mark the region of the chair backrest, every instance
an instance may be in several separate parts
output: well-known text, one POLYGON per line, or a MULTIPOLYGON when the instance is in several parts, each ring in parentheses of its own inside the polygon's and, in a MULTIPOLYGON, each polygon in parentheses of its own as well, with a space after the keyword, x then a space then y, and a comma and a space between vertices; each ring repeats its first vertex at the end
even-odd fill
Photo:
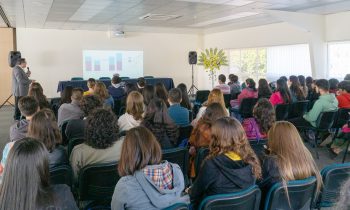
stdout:
POLYGON ((114 100, 114 104, 113 111, 117 116, 120 116, 119 113, 122 106, 122 101, 120 100, 114 100))
POLYGON ((241 102, 239 109, 239 110, 240 115, 244 118, 248 118, 253 116, 252 115, 253 109, 258 100, 257 98, 244 98, 241 102))
POLYGON ((154 76, 144 76, 144 79, 150 79, 154 78, 154 76))
POLYGON ((188 210, 189 208, 187 204, 185 203, 177 203, 164 209, 162 210, 188 210))
POLYGON ((327 130, 331 128, 332 128, 333 125, 337 114, 337 110, 334 111, 322 112, 321 112, 316 122, 316 128, 320 130, 327 130))
POLYGON ((231 94, 224 94, 223 97, 224 95, 224 99, 225 105, 226 107, 230 107, 231 94))
POLYGON ((309 178, 302 180, 289 181, 287 184, 288 194, 288 198, 284 187, 281 183, 277 183, 271 187, 266 197, 265 204, 265 210, 274 210, 278 209, 289 210, 310 210, 312 203, 313 203, 316 189, 316 177, 309 177, 309 178), (288 199, 289 196, 289 201, 288 199))
POLYGON ((334 164, 327 166, 321 170, 321 173, 323 181, 323 188, 318 200, 317 205, 319 207, 329 207, 334 206, 338 199, 340 195, 340 191, 343 183, 349 179, 350 177, 350 163, 345 163, 343 164, 334 164))
POLYGON ((190 137, 193 127, 192 125, 187 125, 189 126, 179 127, 179 135, 178 142, 177 147, 178 145, 178 144, 182 142, 182 140, 187 139, 190 137))
POLYGON ((117 116, 119 116, 123 115, 126 111, 126 107, 125 106, 121 106, 119 110, 119 115, 117 116))
POLYGON ((72 76, 71 81, 75 81, 84 80, 83 77, 73 77, 72 76))
POLYGON ((288 116, 289 110, 289 104, 279 104, 275 106, 276 118, 277 122, 278 121, 286 120, 288 116))
POLYGON ((255 185, 245 190, 244 190, 228 194, 222 194, 210 196, 206 197, 201 203, 198 209, 201 210, 206 210, 227 209, 251 210, 258 210, 259 208, 260 201, 261 197, 261 192, 259 188, 255 185))
POLYGON ((109 77, 100 77, 99 80, 111 80, 111 78, 109 77))
POLYGON ((50 169, 50 184, 65 184, 71 187, 72 185, 72 170, 70 165, 62 165, 51 168, 50 169))
POLYGON ((207 100, 210 93, 210 91, 208 90, 198 90, 196 93, 195 102, 201 104, 207 100))
POLYGON ((193 111, 191 110, 189 110, 189 122, 192 122, 193 118, 193 111))
POLYGON ((67 153, 69 158, 70 156, 72 151, 74 147, 75 146, 79 144, 81 144, 85 142, 85 139, 83 138, 73 138, 71 139, 68 140, 67 153))
POLYGON ((163 150, 162 155, 162 159, 165 160, 166 160, 171 163, 175 163, 179 165, 184 175, 184 177, 186 185, 188 184, 188 179, 187 174, 189 167, 189 153, 187 148, 175 148, 171 149, 163 150))
POLYGON ((66 145, 68 144, 68 140, 66 134, 66 130, 69 120, 62 122, 61 127, 60 125, 60 129, 62 140, 62 145, 66 145))
POLYGON ((347 124, 347 123, 350 119, 350 108, 342 108, 338 109, 338 111, 336 119, 333 125, 333 128, 342 128, 343 125, 347 124))
POLYGON ((129 77, 120 77, 121 80, 131 79, 129 77))
POLYGON ((266 154, 265 151, 265 147, 264 147, 267 143, 267 139, 263 139, 257 140, 253 139, 255 140, 248 140, 250 144, 250 145, 256 154, 259 158, 260 159, 262 159, 265 154, 266 154))
POLYGON ((288 117, 289 119, 301 117, 304 115, 307 110, 309 102, 310 101, 306 100, 304 101, 300 101, 293 103, 290 104, 289 109, 288 117))
POLYGON ((196 152, 195 165, 195 173, 197 176, 199 172, 203 162, 208 155, 209 153, 209 148, 205 147, 201 147, 203 148, 199 148, 196 152))
POLYGON ((111 163, 99 164, 88 165, 81 169, 79 176, 78 190, 79 200, 84 201, 88 200, 91 201, 100 201, 111 200, 116 185, 120 177, 117 171, 118 164, 115 162, 111 163))

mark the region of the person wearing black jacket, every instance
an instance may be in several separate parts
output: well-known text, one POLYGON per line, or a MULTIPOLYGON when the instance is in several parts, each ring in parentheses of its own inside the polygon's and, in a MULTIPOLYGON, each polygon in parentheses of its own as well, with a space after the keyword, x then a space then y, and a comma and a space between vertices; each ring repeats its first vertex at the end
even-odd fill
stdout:
POLYGON ((261 169, 259 161, 257 157, 250 146, 245 134, 244 130, 239 122, 235 119, 224 117, 216 121, 212 127, 212 140, 210 146, 210 152, 208 158, 204 163, 197 178, 192 187, 188 191, 195 210, 202 200, 207 196, 218 194, 229 193, 246 189, 255 184, 256 179, 261 178, 261 169))

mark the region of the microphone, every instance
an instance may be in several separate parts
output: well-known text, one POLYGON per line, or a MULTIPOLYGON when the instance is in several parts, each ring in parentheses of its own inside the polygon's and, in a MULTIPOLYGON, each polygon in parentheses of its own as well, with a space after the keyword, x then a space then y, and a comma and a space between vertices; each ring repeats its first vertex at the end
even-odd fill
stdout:
POLYGON ((28 66, 27 69, 29 71, 30 71, 28 66))

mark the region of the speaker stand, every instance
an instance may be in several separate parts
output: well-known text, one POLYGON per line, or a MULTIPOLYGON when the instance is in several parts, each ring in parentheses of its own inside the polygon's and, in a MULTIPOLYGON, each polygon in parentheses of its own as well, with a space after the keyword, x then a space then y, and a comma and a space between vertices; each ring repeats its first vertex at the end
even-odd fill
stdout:
POLYGON ((10 101, 9 103, 10 98, 14 95, 11 94, 0 106, 0 109, 7 103, 14 107, 14 106, 10 101))
POLYGON ((192 84, 190 88, 189 89, 188 94, 191 96, 193 96, 197 93, 195 92, 199 90, 198 89, 194 84, 194 74, 193 63, 192 65, 192 84))

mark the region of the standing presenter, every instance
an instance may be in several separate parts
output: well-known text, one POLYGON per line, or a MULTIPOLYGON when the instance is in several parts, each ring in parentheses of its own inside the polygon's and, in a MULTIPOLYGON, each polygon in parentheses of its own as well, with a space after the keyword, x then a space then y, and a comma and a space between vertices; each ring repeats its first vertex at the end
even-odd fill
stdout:
POLYGON ((12 93, 15 98, 15 109, 14 118, 15 120, 19 120, 21 116, 20 110, 19 110, 18 106, 18 102, 21 97, 26 96, 27 96, 29 89, 29 85, 31 84, 32 80, 29 79, 31 72, 30 72, 26 62, 25 58, 22 58, 17 61, 17 65, 13 68, 12 75, 12 93))

